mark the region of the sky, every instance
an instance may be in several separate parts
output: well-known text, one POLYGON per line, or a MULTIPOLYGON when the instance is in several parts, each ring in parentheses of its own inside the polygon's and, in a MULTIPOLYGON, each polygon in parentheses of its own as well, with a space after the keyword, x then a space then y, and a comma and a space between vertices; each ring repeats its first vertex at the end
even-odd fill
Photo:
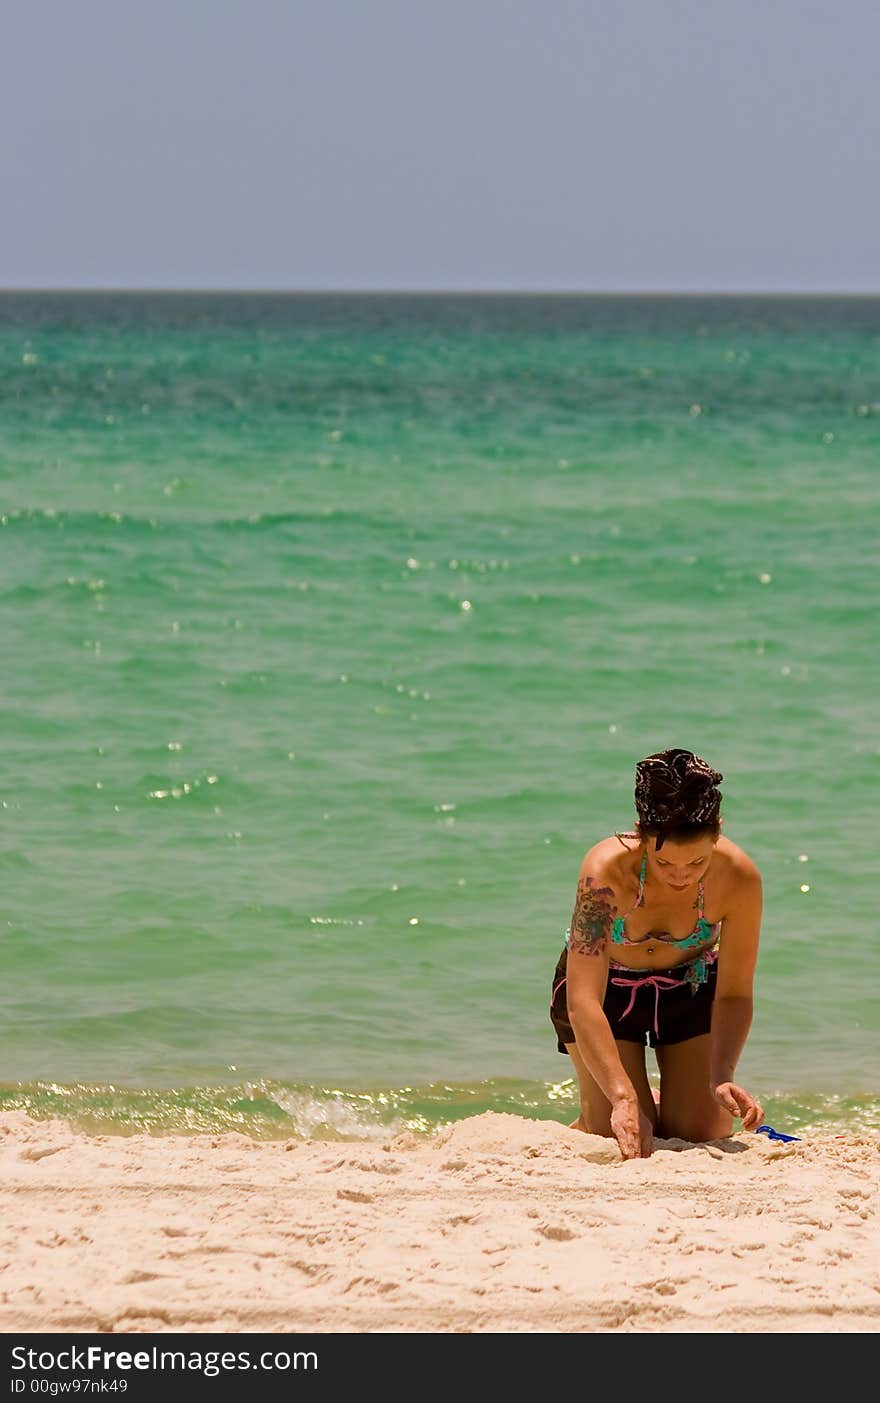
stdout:
POLYGON ((29 0, 4 7, 0 23, 0 288, 172 288, 322 290, 880 292, 880 9, 874 0, 139 0, 29 0))

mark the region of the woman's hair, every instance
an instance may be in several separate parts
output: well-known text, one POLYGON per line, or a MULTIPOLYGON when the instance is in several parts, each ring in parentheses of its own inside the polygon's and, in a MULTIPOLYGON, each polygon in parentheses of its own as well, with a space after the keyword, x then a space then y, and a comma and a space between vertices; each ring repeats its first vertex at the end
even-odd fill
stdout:
POLYGON ((688 840, 708 832, 716 836, 720 831, 720 812, 721 795, 717 787, 724 777, 691 751, 675 748, 652 754, 636 764, 635 800, 640 838, 656 835, 656 850, 660 849, 667 838, 688 840))

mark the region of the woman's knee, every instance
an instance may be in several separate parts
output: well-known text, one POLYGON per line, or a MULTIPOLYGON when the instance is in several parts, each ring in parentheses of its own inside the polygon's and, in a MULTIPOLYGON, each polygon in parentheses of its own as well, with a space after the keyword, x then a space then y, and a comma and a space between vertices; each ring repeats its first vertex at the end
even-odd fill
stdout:
POLYGON ((610 1120, 606 1122, 601 1119, 596 1120, 582 1110, 577 1119, 569 1124, 569 1128, 580 1130, 586 1133, 610 1138, 614 1138, 610 1125, 610 1120))
POLYGON ((580 1098, 580 1114, 578 1119, 580 1123, 577 1127, 591 1134, 606 1136, 613 1136, 610 1120, 611 1110, 610 1104, 598 1088, 586 1088, 582 1086, 580 1098))
POLYGON ((733 1118, 729 1113, 719 1108, 704 1110, 681 1111, 670 1115, 664 1111, 661 1100, 659 1133, 662 1138, 672 1138, 681 1139, 691 1143, 702 1143, 729 1137, 733 1127, 733 1118))
POLYGON ((574 1044, 567 1047, 577 1074, 578 1082, 580 1115, 569 1127, 580 1129, 588 1133, 609 1137, 613 1135, 610 1123, 611 1106, 588 1071, 574 1044))

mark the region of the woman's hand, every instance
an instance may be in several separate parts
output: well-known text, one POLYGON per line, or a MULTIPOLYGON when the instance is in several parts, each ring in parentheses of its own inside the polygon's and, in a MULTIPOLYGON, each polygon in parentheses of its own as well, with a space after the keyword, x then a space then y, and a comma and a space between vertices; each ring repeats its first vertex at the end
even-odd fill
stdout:
POLYGON ((623 1158, 628 1159, 641 1157, 646 1158, 652 1154, 653 1142, 653 1127, 651 1122, 641 1109, 637 1099, 633 1097, 619 1100, 613 1104, 610 1119, 611 1128, 618 1142, 623 1158))
POLYGON ((763 1122, 764 1116, 763 1107, 743 1088, 731 1082, 722 1082, 710 1087, 715 1100, 723 1107, 737 1117, 741 1117, 743 1121, 743 1130, 756 1131, 763 1122))

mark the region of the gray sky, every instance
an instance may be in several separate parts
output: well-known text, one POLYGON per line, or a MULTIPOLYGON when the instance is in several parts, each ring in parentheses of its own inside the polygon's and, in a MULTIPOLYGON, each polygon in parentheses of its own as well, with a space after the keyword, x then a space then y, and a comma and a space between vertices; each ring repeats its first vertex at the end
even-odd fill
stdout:
POLYGON ((0 17, 1 286, 338 289, 879 291, 880 8, 871 0, 215 0, 24 0, 0 17))

